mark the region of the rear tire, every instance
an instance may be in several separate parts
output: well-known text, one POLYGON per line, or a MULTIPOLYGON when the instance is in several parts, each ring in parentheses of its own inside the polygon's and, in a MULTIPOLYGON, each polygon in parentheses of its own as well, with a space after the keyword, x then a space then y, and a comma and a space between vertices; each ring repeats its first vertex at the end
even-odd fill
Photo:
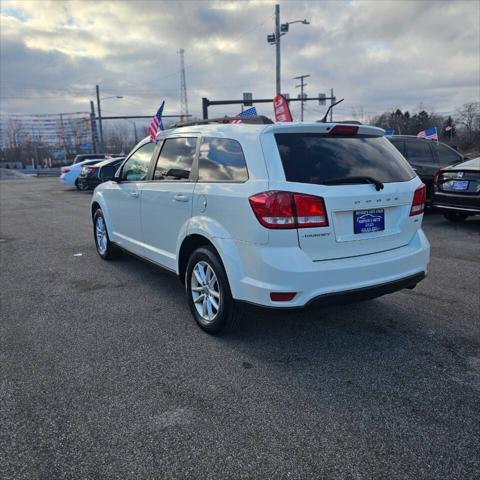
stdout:
POLYGON ((105 218, 101 209, 99 208, 95 213, 93 219, 93 230, 95 243, 97 252, 103 260, 112 260, 116 258, 121 255, 121 250, 112 243, 109 238, 106 226, 105 218))
POLYGON ((82 191, 87 191, 89 190, 89 186, 86 184, 79 182, 77 178, 76 182, 76 186, 78 190, 84 192, 82 191))
POLYGON ((233 300, 225 270, 216 252, 210 246, 205 246, 194 251, 187 264, 185 280, 187 299, 191 312, 200 328, 210 334, 225 333, 234 329, 242 319, 242 313, 233 300))
POLYGON ((456 212, 444 212, 444 217, 449 221, 455 223, 460 223, 464 221, 470 215, 456 212))

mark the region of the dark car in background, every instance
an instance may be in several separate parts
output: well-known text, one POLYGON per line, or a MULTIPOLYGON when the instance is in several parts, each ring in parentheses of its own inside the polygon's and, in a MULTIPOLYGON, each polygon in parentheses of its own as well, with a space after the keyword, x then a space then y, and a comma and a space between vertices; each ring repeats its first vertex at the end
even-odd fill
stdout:
POLYGON ((400 151, 414 169, 427 188, 427 201, 430 202, 433 190, 433 181, 438 169, 462 162, 466 159, 463 155, 446 144, 412 136, 406 135, 395 135, 388 138, 393 145, 400 151))
POLYGON ((82 167, 78 181, 81 190, 86 190, 93 189, 99 184, 112 179, 119 168, 125 159, 125 157, 116 157, 99 162, 92 165, 87 165, 82 167))
POLYGON ((107 154, 99 154, 94 153, 90 154, 82 154, 76 155, 71 165, 76 164, 82 162, 86 160, 95 159, 101 160, 107 158, 107 154))
POLYGON ((449 221, 456 222, 464 221, 468 216, 475 215, 480 215, 480 157, 446 168, 440 169, 435 176, 433 190, 432 207, 442 210, 445 216, 449 221))

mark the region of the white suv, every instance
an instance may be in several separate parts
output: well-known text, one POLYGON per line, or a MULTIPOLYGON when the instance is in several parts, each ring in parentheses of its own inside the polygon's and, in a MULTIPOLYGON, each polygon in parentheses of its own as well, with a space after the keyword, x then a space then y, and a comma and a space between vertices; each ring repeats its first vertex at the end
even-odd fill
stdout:
POLYGON ((429 260, 429 244, 421 228, 425 197, 425 187, 401 154, 383 137, 384 131, 375 127, 329 123, 249 124, 218 124, 187 126, 161 132, 154 143, 145 139, 134 148, 112 181, 101 184, 94 192, 91 208, 97 252, 104 260, 113 258, 124 249, 176 273, 185 285, 189 306, 200 327, 211 333, 219 332, 239 320, 239 301, 261 306, 286 309, 372 298, 404 288, 412 288, 425 277, 429 260))

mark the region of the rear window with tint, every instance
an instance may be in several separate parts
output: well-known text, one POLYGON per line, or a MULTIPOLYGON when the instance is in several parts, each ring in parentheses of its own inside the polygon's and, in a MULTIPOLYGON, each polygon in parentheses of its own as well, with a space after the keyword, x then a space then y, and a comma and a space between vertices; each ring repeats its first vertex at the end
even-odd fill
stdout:
POLYGON ((275 135, 285 174, 287 181, 305 183, 321 183, 328 180, 350 177, 367 176, 372 177, 384 183, 399 182, 411 180, 416 174, 394 146, 385 137, 330 137, 323 134, 309 133, 285 133, 275 135))

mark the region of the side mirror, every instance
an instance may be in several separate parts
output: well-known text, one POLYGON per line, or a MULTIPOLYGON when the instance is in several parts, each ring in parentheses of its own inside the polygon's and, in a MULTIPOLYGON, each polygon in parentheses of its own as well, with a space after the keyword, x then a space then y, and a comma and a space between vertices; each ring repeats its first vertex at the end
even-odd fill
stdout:
POLYGON ((188 179, 189 177, 190 172, 188 170, 180 169, 169 169, 166 174, 165 176, 168 177, 173 177, 177 179, 188 179))

